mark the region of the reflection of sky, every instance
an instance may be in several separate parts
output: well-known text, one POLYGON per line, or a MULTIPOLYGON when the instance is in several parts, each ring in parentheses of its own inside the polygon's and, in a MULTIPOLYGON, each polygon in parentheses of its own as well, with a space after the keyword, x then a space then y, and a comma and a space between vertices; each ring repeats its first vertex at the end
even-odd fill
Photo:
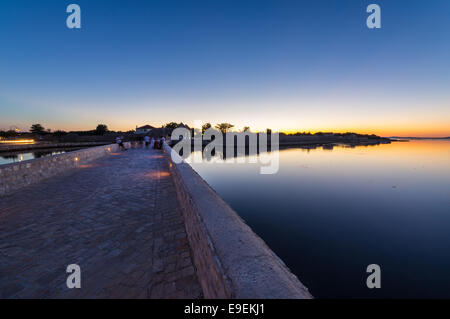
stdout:
POLYGON ((335 147, 332 151, 320 149, 311 150, 291 149, 280 151, 280 172, 275 175, 259 175, 258 166, 241 164, 193 164, 194 168, 218 192, 294 271, 316 297, 449 297, 450 278, 447 273, 450 266, 448 243, 450 239, 450 141, 412 141, 387 145, 350 148, 335 147), (380 264, 382 271, 382 289, 370 292, 365 285, 365 267, 372 263, 380 264))
POLYGON ((78 0, 82 10, 82 30, 70 30, 65 27, 65 2, 13 0, 0 2, 0 127, 7 128, 13 124, 27 129, 31 123, 39 122, 53 129, 91 129, 100 122, 108 124, 111 128, 126 130, 145 123, 157 125, 173 120, 191 123, 197 119, 214 123, 228 121, 240 128, 247 125, 260 131, 266 128, 289 130, 353 130, 389 135, 450 135, 449 58, 450 3, 446 0, 426 1, 377 1, 382 7, 382 30, 370 30, 365 27, 366 7, 371 1, 290 1, 286 0, 240 1, 134 1, 78 0))
POLYGON ((27 152, 19 154, 15 154, 11 155, 0 154, 0 165, 21 162, 38 158, 42 157, 55 155, 65 153, 65 151, 37 151, 35 152, 27 152))

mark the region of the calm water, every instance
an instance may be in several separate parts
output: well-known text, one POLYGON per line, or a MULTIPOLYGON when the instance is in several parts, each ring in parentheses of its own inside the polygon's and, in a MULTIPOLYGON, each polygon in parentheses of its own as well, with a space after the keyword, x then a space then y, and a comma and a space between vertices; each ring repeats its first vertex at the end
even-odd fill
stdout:
POLYGON ((64 150, 42 151, 37 150, 33 152, 26 151, 28 152, 10 154, 6 155, 4 154, 0 154, 0 165, 14 163, 43 157, 47 156, 51 156, 64 153, 67 151, 65 150, 64 150))
POLYGON ((215 189, 285 262, 316 297, 450 297, 450 141, 413 141, 386 145, 350 148, 336 147, 331 151, 320 148, 314 150, 290 149, 280 151, 280 171, 274 175, 260 175, 258 166, 254 164, 228 164, 212 163, 192 164, 195 170, 215 189), (381 265, 381 289, 369 290, 366 286, 366 266, 373 263, 381 265))

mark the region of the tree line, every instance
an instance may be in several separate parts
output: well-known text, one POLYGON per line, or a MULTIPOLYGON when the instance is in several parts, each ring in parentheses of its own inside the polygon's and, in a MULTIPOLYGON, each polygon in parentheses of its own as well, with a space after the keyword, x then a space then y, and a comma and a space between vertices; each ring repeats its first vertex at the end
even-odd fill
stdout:
MULTIPOLYGON (((46 129, 42 124, 32 124, 29 130, 33 135, 43 136, 46 135, 51 135, 57 137, 61 137, 70 134, 75 134, 81 136, 102 136, 109 133, 114 134, 122 134, 125 132, 110 130, 106 124, 98 124, 96 128, 92 130, 82 131, 69 131, 59 130, 53 131, 50 129, 46 129)), ((363 137, 367 137, 370 139, 375 139, 380 137, 374 134, 361 134, 350 132, 340 133, 318 132, 313 133, 304 131, 302 132, 299 131, 294 133, 280 133, 280 135, 293 136, 308 136, 315 135, 317 136, 330 135, 346 137, 350 136, 363 137)), ((209 122, 202 125, 202 134, 204 134, 206 130, 213 128, 218 130, 223 134, 225 134, 235 127, 234 125, 226 122, 213 125, 209 122)), ((170 122, 161 126, 169 135, 175 128, 184 127, 188 129, 192 129, 187 125, 182 123, 170 122)), ((5 138, 12 138, 20 135, 17 129, 11 129, 9 130, 0 130, 0 137, 5 138)), ((239 131, 244 132, 250 132, 250 126, 245 126, 239 131)), ((272 130, 270 128, 266 129, 266 133, 271 134, 272 130)), ((134 129, 124 133, 134 133, 134 129)))
MULTIPOLYGON (((219 131, 223 134, 229 132, 232 128, 236 127, 234 125, 226 122, 216 124, 213 128, 212 123, 208 122, 202 125, 202 134, 204 134, 206 130, 210 129, 211 128, 217 129, 219 131)), ((173 130, 179 127, 184 127, 190 129, 188 126, 182 123, 171 122, 164 125, 162 127, 171 130, 173 130)), ((250 132, 250 127, 248 126, 244 126, 241 131, 242 132, 250 132)), ((270 134, 272 130, 268 128, 266 131, 270 134)))
MULTIPOLYGON (((48 135, 63 136, 68 134, 89 135, 104 135, 108 133, 117 133, 109 130, 107 125, 103 124, 98 124, 94 130, 80 131, 70 131, 68 132, 63 130, 59 130, 53 131, 50 129, 46 129, 43 125, 39 124, 32 124, 29 130, 32 134, 37 135, 48 135)), ((0 137, 5 137, 5 138, 18 136, 22 133, 17 130, 9 130, 5 131, 0 129, 0 137)))

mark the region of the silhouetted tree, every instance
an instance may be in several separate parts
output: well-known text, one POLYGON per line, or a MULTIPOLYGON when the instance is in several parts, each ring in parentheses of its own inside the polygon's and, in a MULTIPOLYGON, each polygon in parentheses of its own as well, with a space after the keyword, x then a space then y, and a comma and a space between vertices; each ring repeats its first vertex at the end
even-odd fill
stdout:
POLYGON ((202 125, 202 134, 204 134, 206 130, 210 129, 212 126, 210 123, 204 123, 206 124, 202 125))
POLYGON ((267 127, 266 132, 269 136, 272 132, 272 129, 268 128, 267 127))
POLYGON ((67 135, 68 133, 62 130, 58 130, 54 132, 53 135, 57 137, 59 137, 67 135))
POLYGON ((44 128, 41 124, 33 124, 30 129, 31 132, 35 134, 43 134, 45 133, 45 129, 44 128))
POLYGON ((172 130, 178 127, 179 125, 179 124, 175 122, 172 122, 165 124, 163 127, 167 129, 172 130))
POLYGON ((107 133, 108 132, 108 128, 107 125, 103 124, 99 124, 96 129, 95 132, 96 135, 103 135, 107 133))
POLYGON ((216 128, 222 132, 223 134, 227 134, 225 133, 230 129, 234 127, 235 126, 229 123, 221 123, 219 124, 218 124, 214 127, 216 128))
POLYGON ((12 130, 7 130, 9 131, 0 131, 0 137, 7 138, 14 137, 19 135, 16 131, 12 130))
POLYGON ((249 126, 245 126, 242 131, 245 132, 246 132, 250 131, 250 127, 249 126))

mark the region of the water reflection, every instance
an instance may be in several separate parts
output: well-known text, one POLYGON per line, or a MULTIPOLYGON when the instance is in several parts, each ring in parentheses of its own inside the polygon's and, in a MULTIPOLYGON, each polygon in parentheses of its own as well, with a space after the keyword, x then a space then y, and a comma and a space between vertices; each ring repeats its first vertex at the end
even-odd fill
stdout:
POLYGON ((18 161, 19 157, 19 155, 12 154, 14 155, 4 155, 0 156, 0 158, 3 158, 5 160, 12 160, 12 162, 14 162, 18 161))
POLYGON ((32 153, 35 159, 53 155, 65 153, 65 151, 36 151, 32 153))
POLYGON ((23 152, 7 153, 0 154, 0 165, 20 162, 28 160, 41 158, 65 153, 65 152, 78 150, 80 148, 75 148, 71 149, 59 149, 39 150, 23 152))
POLYGON ((344 147, 340 145, 283 149, 279 151, 280 171, 273 175, 260 175, 257 163, 222 165, 231 159, 220 159, 191 164, 198 173, 215 189, 288 265, 316 297, 450 297, 450 254, 447 247, 450 240, 450 141, 413 141, 373 146, 344 147), (374 290, 366 289, 366 266, 373 263, 380 264, 382 272, 382 289, 374 290))
MULTIPOLYGON (((191 160, 195 156, 199 156, 201 153, 201 158, 208 162, 210 161, 225 160, 229 158, 235 158, 244 156, 249 157, 254 156, 258 156, 262 153, 271 153, 270 146, 268 151, 260 152, 258 148, 253 149, 248 147, 234 147, 231 151, 226 149, 226 147, 212 147, 204 146, 201 152, 192 150, 191 154, 187 154, 184 158, 191 160)), ((375 148, 381 145, 378 144, 370 145, 341 144, 337 143, 325 143, 323 144, 307 144, 293 147, 291 146, 280 146, 280 151, 293 150, 298 150, 307 152, 318 150, 332 151, 336 148, 348 148, 352 149, 359 148, 375 148)), ((183 152, 180 150, 179 155, 183 157, 183 152)))

